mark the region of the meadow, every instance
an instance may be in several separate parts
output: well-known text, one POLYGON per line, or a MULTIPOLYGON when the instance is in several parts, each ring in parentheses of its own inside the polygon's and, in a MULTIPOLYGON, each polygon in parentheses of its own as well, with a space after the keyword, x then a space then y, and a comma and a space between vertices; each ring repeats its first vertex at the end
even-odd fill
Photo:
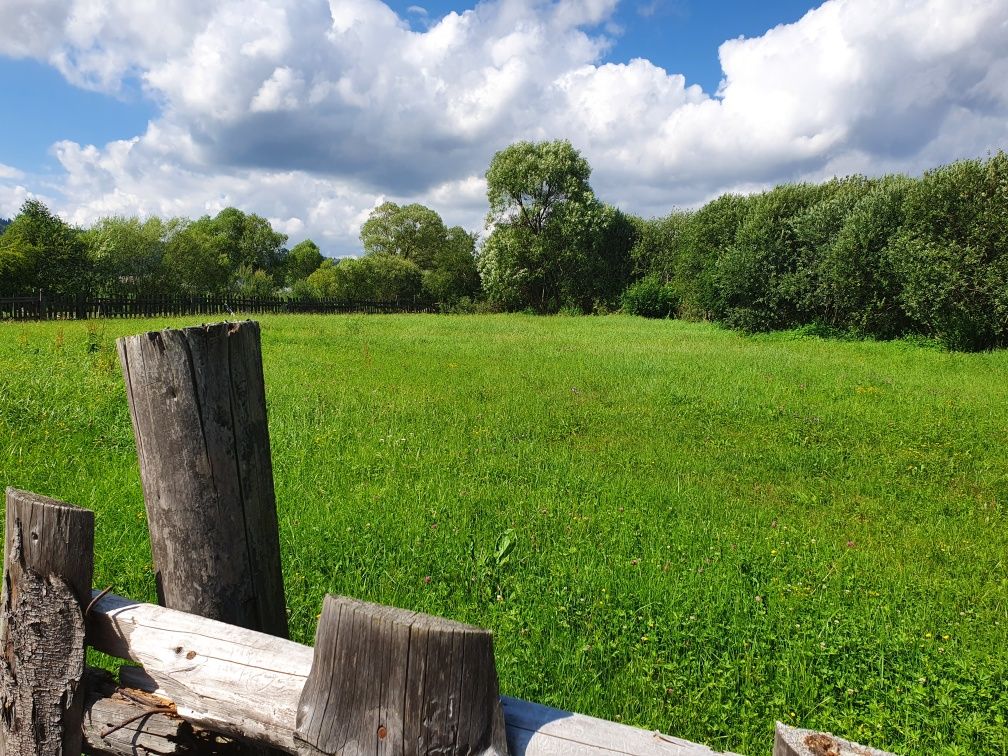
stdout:
MULTIPOLYGON (((703 324, 624 317, 397 316, 262 316, 261 325, 284 572, 293 638, 310 644, 323 595, 328 591, 442 615, 492 628, 503 693, 665 732, 741 753, 769 753, 775 718, 903 753, 1008 753, 1008 352, 953 354, 925 344, 832 341, 792 332, 749 337, 703 324)), ((179 319, 0 324, 0 482, 64 499, 96 511, 96 584, 134 598, 154 600, 154 584, 137 463, 114 338, 197 321, 179 319)))

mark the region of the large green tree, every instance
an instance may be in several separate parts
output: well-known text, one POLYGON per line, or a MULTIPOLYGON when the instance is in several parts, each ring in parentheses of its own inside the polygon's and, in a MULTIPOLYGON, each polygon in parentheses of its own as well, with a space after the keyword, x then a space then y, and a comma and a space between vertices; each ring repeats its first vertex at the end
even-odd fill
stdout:
POLYGON ((434 258, 445 242, 447 230, 443 221, 436 211, 417 203, 401 206, 393 202, 385 202, 373 210, 361 228, 360 237, 365 254, 383 253, 397 256, 413 262, 422 270, 430 270, 434 265, 434 258))
POLYGON ((475 258, 475 235, 458 226, 448 229, 443 243, 435 253, 432 268, 423 272, 423 292, 434 301, 452 305, 463 297, 475 298, 480 290, 480 280, 475 258))
POLYGON ((164 258, 168 240, 185 222, 179 219, 165 221, 155 216, 144 220, 138 218, 113 216, 100 219, 89 229, 82 234, 93 273, 93 293, 106 296, 124 293, 151 295, 163 293, 168 285, 164 258))
POLYGON ((287 256, 285 263, 285 277, 288 284, 292 286, 299 280, 308 278, 324 261, 324 257, 318 246, 310 239, 306 239, 293 247, 287 256))
POLYGON ((206 217, 194 222, 181 222, 166 240, 164 263, 167 274, 166 290, 190 295, 219 294, 227 292, 232 275, 225 239, 216 233, 206 217))
POLYGON ((253 269, 261 269, 272 275, 283 263, 287 253, 285 246, 288 237, 284 234, 274 231, 266 219, 253 213, 247 213, 232 207, 222 209, 214 219, 202 218, 195 223, 207 223, 209 232, 220 240, 222 250, 227 256, 230 269, 236 271, 243 266, 249 266, 253 269))
POLYGON ((590 166, 568 141, 518 142, 495 154, 486 175, 489 207, 487 224, 492 230, 480 254, 480 269, 488 299, 504 308, 529 307, 546 313, 566 306, 587 310, 598 304, 614 304, 630 273, 630 254, 636 232, 627 216, 597 200, 589 184, 590 166))
POLYGON ((57 296, 74 296, 86 293, 89 288, 89 268, 85 246, 79 230, 69 225, 53 213, 40 200, 30 199, 24 202, 19 213, 0 237, 0 288, 6 294, 20 294, 38 291, 57 296))

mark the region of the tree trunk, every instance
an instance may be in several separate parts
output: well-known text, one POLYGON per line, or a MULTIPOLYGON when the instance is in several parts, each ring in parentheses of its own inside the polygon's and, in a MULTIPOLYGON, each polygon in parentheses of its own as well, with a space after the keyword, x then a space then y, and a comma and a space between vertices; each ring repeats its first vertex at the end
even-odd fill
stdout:
POLYGON ((3 594, 0 621, 0 756, 76 756, 80 753, 83 698, 84 640, 83 606, 90 602, 93 571, 94 513, 55 500, 14 489, 7 489, 3 594))

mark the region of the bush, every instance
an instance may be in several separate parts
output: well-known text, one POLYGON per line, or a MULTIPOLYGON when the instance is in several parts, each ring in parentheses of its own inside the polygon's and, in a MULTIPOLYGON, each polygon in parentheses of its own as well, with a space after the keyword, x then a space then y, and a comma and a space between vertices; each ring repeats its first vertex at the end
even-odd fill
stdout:
POLYGON ((927 173, 908 190, 904 206, 905 225, 886 250, 900 286, 903 307, 924 335, 934 337, 952 349, 978 350, 1008 345, 1008 155, 1001 152, 985 161, 961 161, 927 173))
POLYGON ((841 228, 832 241, 825 246, 817 261, 815 288, 811 294, 816 300, 811 307, 816 319, 828 326, 860 336, 886 339, 897 338, 913 328, 902 304, 900 289, 887 248, 904 223, 904 199, 915 181, 903 176, 888 176, 874 182, 848 213, 841 228))
POLYGON ((679 298, 672 285, 663 283, 656 274, 651 274, 630 285, 623 293, 621 299, 622 312, 629 314, 652 318, 665 318, 674 317, 679 306, 679 298))
POLYGON ((730 327, 752 332, 789 328, 799 324, 800 278, 797 274, 799 254, 792 220, 824 195, 825 188, 807 184, 780 185, 767 192, 747 198, 744 218, 738 228, 734 242, 718 257, 714 274, 716 317, 730 327))
POLYGON ((745 213, 747 198, 737 195, 725 194, 683 218, 681 233, 675 238, 680 251, 675 260, 674 285, 680 296, 680 314, 690 319, 715 319, 717 307, 717 293, 715 283, 715 275, 718 257, 733 243, 745 213))

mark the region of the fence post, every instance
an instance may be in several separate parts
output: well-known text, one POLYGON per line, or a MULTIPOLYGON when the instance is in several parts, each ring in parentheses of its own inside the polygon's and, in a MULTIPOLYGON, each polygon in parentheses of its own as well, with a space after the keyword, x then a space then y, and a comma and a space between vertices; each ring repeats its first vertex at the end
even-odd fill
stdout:
POLYGON ((317 629, 313 662, 298 705, 295 740, 300 756, 386 754, 418 754, 508 756, 503 710, 499 698, 491 634, 485 630, 445 619, 327 594, 317 629))
POLYGON ((45 497, 10 488, 6 489, 6 509, 3 594, 0 616, 0 701, 0 753, 4 756, 67 756, 81 753, 84 690, 85 636, 83 609, 90 602, 93 573, 94 513, 45 497))
POLYGON ((286 638, 288 628, 279 550, 279 538, 267 423, 259 328, 257 322, 245 321, 147 333, 118 340, 117 345, 125 381, 139 460, 160 603, 168 607, 286 638))

